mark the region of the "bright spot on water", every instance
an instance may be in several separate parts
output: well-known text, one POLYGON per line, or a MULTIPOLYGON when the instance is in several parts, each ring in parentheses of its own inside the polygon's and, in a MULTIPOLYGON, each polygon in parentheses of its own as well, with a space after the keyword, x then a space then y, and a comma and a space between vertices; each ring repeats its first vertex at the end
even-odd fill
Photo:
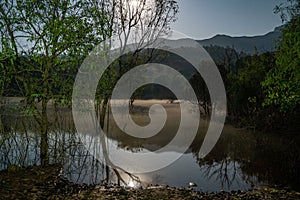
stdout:
POLYGON ((135 185, 131 179, 128 184, 129 187, 135 187, 135 185))

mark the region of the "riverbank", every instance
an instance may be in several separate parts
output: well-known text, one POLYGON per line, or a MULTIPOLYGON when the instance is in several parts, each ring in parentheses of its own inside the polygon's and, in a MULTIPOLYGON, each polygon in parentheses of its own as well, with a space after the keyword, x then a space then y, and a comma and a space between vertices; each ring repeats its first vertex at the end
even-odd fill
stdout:
POLYGON ((0 171, 0 199, 300 199, 300 193, 283 189, 266 187, 256 188, 250 191, 239 191, 211 193, 207 193, 196 191, 190 188, 175 188, 164 185, 160 186, 153 186, 145 188, 136 188, 112 186, 99 186, 77 185, 64 180, 59 176, 61 167, 58 165, 52 165, 45 167, 36 166, 25 168, 20 168, 13 165, 6 170, 0 171))

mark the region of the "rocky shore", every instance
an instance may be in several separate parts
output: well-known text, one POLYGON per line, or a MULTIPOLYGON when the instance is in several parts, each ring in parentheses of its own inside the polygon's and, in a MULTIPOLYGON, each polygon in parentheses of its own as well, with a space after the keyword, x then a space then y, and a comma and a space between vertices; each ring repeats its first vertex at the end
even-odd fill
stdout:
POLYGON ((37 166, 25 168, 20 168, 16 166, 11 166, 6 170, 0 171, 0 199, 73 199, 150 199, 229 199, 300 199, 300 193, 295 191, 291 191, 287 189, 264 187, 258 188, 248 191, 235 191, 227 192, 221 191, 217 193, 207 193, 196 191, 190 188, 175 188, 164 185, 158 186, 153 186, 145 188, 139 188, 121 187, 109 185, 105 186, 97 186, 77 185, 62 179, 58 176, 60 168, 58 165, 52 165, 43 168, 37 166))

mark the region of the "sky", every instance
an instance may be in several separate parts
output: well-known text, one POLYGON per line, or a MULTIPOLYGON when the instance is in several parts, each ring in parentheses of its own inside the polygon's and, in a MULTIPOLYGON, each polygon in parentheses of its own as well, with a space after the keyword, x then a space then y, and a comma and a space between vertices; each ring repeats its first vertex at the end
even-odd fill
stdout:
POLYGON ((283 24, 278 14, 274 14, 273 10, 275 6, 287 1, 285 0, 177 0, 179 7, 179 12, 177 16, 177 21, 170 26, 175 30, 195 39, 203 39, 210 38, 218 34, 224 34, 232 36, 245 36, 262 35, 271 31, 276 27, 283 24))

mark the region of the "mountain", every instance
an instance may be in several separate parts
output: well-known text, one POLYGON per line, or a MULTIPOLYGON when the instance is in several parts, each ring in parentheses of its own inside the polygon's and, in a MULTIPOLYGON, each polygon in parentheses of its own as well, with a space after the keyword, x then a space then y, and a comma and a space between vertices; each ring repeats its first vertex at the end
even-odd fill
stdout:
POLYGON ((281 36, 281 31, 283 27, 284 26, 280 26, 276 28, 275 27, 274 31, 268 33, 264 35, 258 36, 246 37, 248 36, 237 37, 233 37, 226 35, 217 35, 209 39, 202 40, 198 40, 199 43, 203 46, 212 46, 231 47, 235 49, 236 51, 240 52, 244 52, 244 53, 253 55, 254 54, 256 50, 255 49, 256 47, 258 53, 263 53, 269 51, 274 51, 276 48, 276 42, 281 36))

